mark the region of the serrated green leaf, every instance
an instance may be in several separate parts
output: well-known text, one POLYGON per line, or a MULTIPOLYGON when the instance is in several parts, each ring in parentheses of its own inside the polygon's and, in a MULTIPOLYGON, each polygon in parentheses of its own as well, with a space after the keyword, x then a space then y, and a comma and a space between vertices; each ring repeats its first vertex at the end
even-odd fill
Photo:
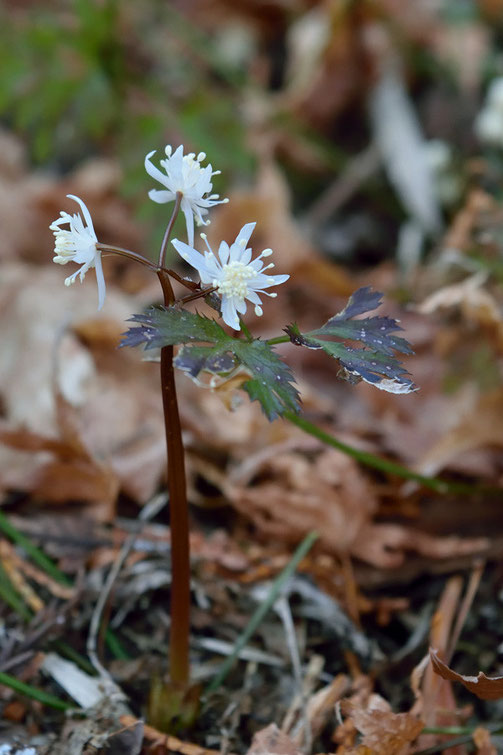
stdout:
POLYGON ((135 346, 143 344, 145 349, 160 348, 164 346, 182 344, 192 342, 208 342, 218 344, 225 344, 231 338, 216 321, 201 315, 176 307, 167 307, 159 306, 150 308, 145 314, 133 315, 130 321, 138 324, 138 327, 130 328, 125 334, 120 346, 135 346))
POLYGON ((250 342, 234 340, 234 354, 245 367, 255 376, 243 386, 252 400, 258 400, 267 416, 271 420, 279 416, 286 410, 299 412, 299 394, 292 384, 294 379, 290 368, 279 358, 270 345, 263 341, 257 340, 250 342))
POLYGON ((414 353, 406 340, 390 334, 401 329, 396 320, 385 317, 372 317, 355 320, 351 318, 374 309, 381 303, 382 295, 367 286, 356 291, 350 298, 345 308, 326 322, 322 327, 304 334, 295 323, 284 329, 294 344, 312 349, 322 349, 331 356, 339 360, 343 370, 342 375, 353 382, 355 378, 364 380, 386 390, 394 392, 408 392, 416 388, 410 379, 405 377, 408 373, 396 358, 393 352, 414 353), (347 345, 341 340, 327 340, 335 338, 362 342, 365 348, 356 348, 347 345))
POLYGON ((217 322, 206 317, 175 307, 154 307, 145 314, 135 315, 130 319, 139 325, 126 333, 120 346, 135 346, 143 344, 146 349, 182 344, 173 364, 195 380, 201 372, 224 375, 243 365, 251 376, 242 387, 253 400, 258 400, 267 417, 272 420, 288 411, 299 412, 299 395, 293 384, 294 379, 289 367, 279 358, 271 345, 261 340, 249 341, 234 338, 225 332, 217 322), (199 345, 210 342, 211 346, 199 345))

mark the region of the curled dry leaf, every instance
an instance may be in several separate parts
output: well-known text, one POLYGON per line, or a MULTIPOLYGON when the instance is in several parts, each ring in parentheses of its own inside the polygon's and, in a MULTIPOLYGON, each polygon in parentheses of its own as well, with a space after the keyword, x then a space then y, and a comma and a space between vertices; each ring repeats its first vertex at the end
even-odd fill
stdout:
POLYGON ((499 351, 503 351, 503 319, 500 307, 494 296, 482 287, 488 277, 486 271, 481 271, 458 283, 440 288, 428 297, 418 306, 417 311, 423 314, 430 314, 440 309, 459 308, 462 315, 470 325, 476 325, 493 338, 499 351))
POLYGON ((225 491, 232 504, 242 513, 251 519, 259 529, 286 542, 295 542, 311 529, 319 530, 322 542, 332 550, 348 552, 356 541, 362 528, 370 519, 376 507, 376 500, 370 485, 354 461, 340 452, 332 449, 316 450, 308 456, 302 449, 302 443, 297 447, 289 443, 271 447, 264 453, 257 453, 252 464, 249 458, 239 469, 234 470, 225 491), (258 480, 250 485, 253 478, 258 480))
POLYGON ((488 700, 495 700, 503 698, 503 677, 488 677, 481 671, 475 676, 470 676, 462 675, 454 671, 439 658, 436 650, 430 647, 430 657, 434 671, 443 678, 447 680, 459 682, 471 692, 481 699, 488 700))
POLYGON ((389 704, 379 696, 373 693, 365 707, 352 701, 343 701, 341 705, 342 712, 350 718, 356 728, 363 736, 360 748, 342 750, 346 753, 355 753, 368 752, 374 755, 406 755, 412 752, 411 745, 417 739, 425 724, 411 713, 393 713, 389 704))

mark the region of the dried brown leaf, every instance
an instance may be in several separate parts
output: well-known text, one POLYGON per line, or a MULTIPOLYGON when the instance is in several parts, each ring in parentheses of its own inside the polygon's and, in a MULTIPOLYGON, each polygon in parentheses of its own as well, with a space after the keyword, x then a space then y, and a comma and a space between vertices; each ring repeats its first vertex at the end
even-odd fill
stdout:
MULTIPOLYGON (((341 707, 344 714, 349 716, 355 727, 363 736, 361 748, 368 748, 368 752, 378 755, 406 755, 411 752, 411 745, 417 738, 424 727, 424 723, 411 713, 393 713, 388 703, 382 698, 374 694, 369 699, 368 703, 365 707, 352 701, 343 701, 341 707)), ((366 752, 359 748, 355 750, 347 750, 342 752, 366 752)))
POLYGON ((415 466, 416 470, 427 475, 434 475, 462 454, 466 452, 495 445, 499 447, 503 446, 503 389, 499 388, 487 393, 482 394, 477 400, 473 402, 470 410, 452 427, 445 432, 420 460, 415 466))
POLYGON ((115 349, 127 318, 138 306, 137 300, 118 293, 110 285, 107 300, 107 316, 96 316, 96 302, 91 277, 83 286, 63 287, 61 271, 55 266, 38 269, 36 279, 26 265, 4 266, 0 286, 0 323, 5 347, 0 356, 1 397, 5 418, 0 429, 0 488, 29 491, 54 501, 81 500, 103 505, 99 519, 110 518, 119 480, 121 488, 134 499, 144 502, 155 491, 165 467, 165 440, 156 366, 142 363, 139 352, 115 349), (76 327, 61 337, 66 322, 76 327))
POLYGON ((241 467, 234 470, 225 491, 232 504, 261 530, 286 542, 293 542, 312 529, 317 529, 324 544, 333 550, 346 552, 351 549, 364 525, 368 522, 376 507, 375 495, 354 461, 338 451, 324 448, 313 453, 310 459, 302 450, 302 442, 296 449, 291 443, 268 448, 247 459, 241 467), (253 478, 259 478, 255 483, 249 484, 253 478))
POLYGON ((474 730, 472 737, 477 749, 477 755, 498 755, 496 748, 492 743, 490 734, 488 730, 480 726, 474 730))
POLYGON ((434 671, 444 679, 461 683, 471 692, 481 699, 490 700, 495 700, 503 698, 503 677, 487 677, 481 670, 476 677, 474 676, 468 676, 459 674, 446 665, 438 656, 438 651, 430 647, 430 657, 434 671))
POLYGON ((300 755, 302 753, 287 735, 278 728, 276 724, 273 723, 259 731, 254 735, 251 747, 248 751, 246 755, 300 755))

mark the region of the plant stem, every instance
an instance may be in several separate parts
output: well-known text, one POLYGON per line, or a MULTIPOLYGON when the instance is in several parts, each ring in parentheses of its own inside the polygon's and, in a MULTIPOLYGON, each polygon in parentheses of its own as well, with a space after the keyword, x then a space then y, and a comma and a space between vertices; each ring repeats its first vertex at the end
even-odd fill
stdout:
POLYGON ((438 478, 424 476, 409 469, 399 464, 365 451, 353 447, 340 441, 303 417, 300 417, 292 412, 284 412, 284 418, 296 425, 305 432, 315 437, 326 444, 336 448, 357 461, 375 469, 407 479, 415 481, 430 489, 443 494, 450 492, 461 493, 480 493, 483 489, 477 486, 443 480, 438 478))
MULTIPOLYGON (((171 551, 172 578, 171 587, 171 618, 169 660, 171 682, 185 686, 189 681, 190 583, 190 564, 188 510, 186 491, 185 464, 173 363, 173 346, 166 346, 161 349, 161 384, 168 458, 167 467, 170 509, 171 551)), ((167 243, 177 215, 180 209, 181 195, 177 193, 177 201, 163 239, 159 257, 159 268, 163 267, 167 243)), ((165 306, 173 305, 175 299, 169 276, 165 270, 160 269, 157 273, 162 288, 165 306)))
POLYGON ((97 248, 104 254, 116 254, 140 263, 155 271, 158 269, 157 265, 142 255, 138 253, 120 247, 98 243, 97 248))
POLYGON ((250 331, 246 325, 241 317, 239 317, 240 325, 241 325, 241 329, 243 332, 249 343, 253 341, 253 336, 252 336, 250 331))
POLYGON ((275 345, 289 342, 291 341, 290 336, 286 335, 284 336, 280 336, 273 338, 267 340, 268 345, 275 345))
POLYGON ((180 209, 182 198, 182 193, 177 191, 175 204, 171 218, 166 228, 160 249, 159 256, 159 268, 165 268, 165 261, 167 246, 172 230, 180 209))

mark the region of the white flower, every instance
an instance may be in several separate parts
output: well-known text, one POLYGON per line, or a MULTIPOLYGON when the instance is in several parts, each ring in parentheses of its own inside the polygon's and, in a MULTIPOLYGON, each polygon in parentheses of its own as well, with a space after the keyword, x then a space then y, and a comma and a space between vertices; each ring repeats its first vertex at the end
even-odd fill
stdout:
POLYGON ((101 260, 101 255, 97 247, 98 240, 93 225, 90 213, 84 202, 75 195, 66 195, 80 205, 86 226, 79 212, 72 215, 62 210, 61 216, 50 225, 50 229, 54 231, 55 241, 54 257, 53 261, 59 264, 66 264, 70 261, 81 264, 81 268, 64 280, 67 286, 73 284, 78 276, 82 282, 88 270, 94 267, 96 271, 99 304, 98 309, 102 308, 104 302, 106 289, 101 260), (60 228, 68 223, 69 229, 60 228))
POLYGON ((212 189, 212 176, 218 175, 221 171, 213 171, 211 163, 203 168, 200 163, 206 158, 205 153, 183 155, 183 144, 172 154, 172 148, 169 144, 165 149, 167 159, 161 159, 160 164, 165 173, 151 163, 151 159, 156 150, 150 152, 145 159, 145 167, 148 174, 165 186, 167 190, 160 190, 154 189, 149 192, 149 198, 158 203, 166 203, 175 200, 177 193, 182 193, 181 207, 186 219, 188 242, 192 247, 194 240, 194 220, 199 225, 205 225, 210 221, 205 221, 202 217, 208 213, 208 209, 217 204, 228 202, 228 199, 219 200, 219 195, 210 193, 212 189))
POLYGON ((291 276, 287 275, 266 275, 265 271, 275 265, 271 264, 264 267, 262 258, 272 255, 272 249, 265 249, 255 260, 251 261, 252 251, 247 245, 256 224, 250 223, 243 226, 231 247, 225 241, 221 242, 217 257, 208 245, 205 234, 200 234, 206 242, 207 248, 203 255, 190 246, 176 239, 172 241, 178 253, 198 271, 203 284, 210 284, 215 287, 222 298, 222 316, 226 324, 239 331, 240 327, 238 314, 245 314, 247 307, 246 300, 255 305, 255 314, 260 317, 263 313, 259 293, 275 298, 276 293, 266 293, 264 289, 283 283, 291 276))

